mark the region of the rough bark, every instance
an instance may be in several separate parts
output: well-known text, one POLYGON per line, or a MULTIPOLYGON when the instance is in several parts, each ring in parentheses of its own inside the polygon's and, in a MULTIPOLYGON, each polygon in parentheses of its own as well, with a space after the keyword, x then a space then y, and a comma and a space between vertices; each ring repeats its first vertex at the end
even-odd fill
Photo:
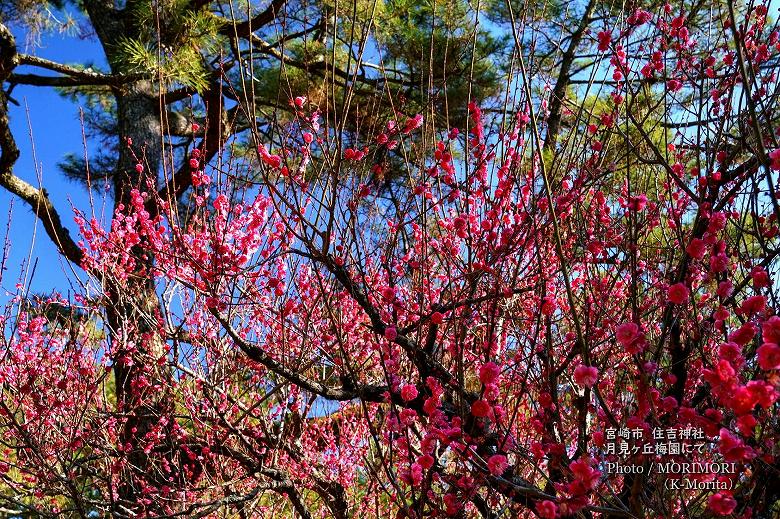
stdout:
POLYGON ((596 5, 595 0, 589 0, 578 26, 572 34, 567 48, 562 57, 557 79, 550 98, 550 110, 547 122, 547 132, 544 144, 544 150, 554 150, 560 132, 563 102, 572 77, 571 68, 576 57, 576 52, 584 34, 591 22, 591 17, 596 5))
MULTIPOLYGON (((127 417, 120 436, 128 463, 118 487, 119 498, 114 507, 115 515, 142 511, 160 512, 155 504, 143 505, 139 502, 144 484, 160 484, 167 476, 158 462, 161 456, 173 460, 175 448, 171 446, 166 452, 150 454, 144 450, 143 438, 162 418, 172 413, 173 405, 171 395, 154 390, 155 386, 169 387, 167 381, 171 375, 159 361, 165 355, 164 342, 154 331, 160 307, 150 269, 154 260, 152 256, 133 249, 136 265, 126 287, 105 286, 109 301, 106 311, 114 358, 114 371, 118 412, 127 417)), ((159 88, 150 79, 140 79, 114 88, 120 144, 118 161, 112 177, 115 212, 129 210, 132 190, 146 191, 156 190, 158 175, 162 162, 162 131, 159 88), (141 172, 135 168, 137 164, 143 164, 141 172)), ((124 66, 116 52, 122 38, 135 35, 139 30, 134 24, 130 2, 121 10, 115 9, 113 3, 101 0, 86 0, 85 6, 114 74, 125 73, 124 66)))

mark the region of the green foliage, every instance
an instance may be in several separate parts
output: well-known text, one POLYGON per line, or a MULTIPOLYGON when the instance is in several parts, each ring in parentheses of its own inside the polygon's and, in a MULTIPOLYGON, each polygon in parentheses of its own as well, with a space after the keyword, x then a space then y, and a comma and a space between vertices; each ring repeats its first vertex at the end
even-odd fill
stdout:
POLYGON ((126 72, 151 72, 168 88, 179 85, 202 92, 207 88, 209 81, 209 72, 204 61, 204 56, 217 53, 221 45, 221 38, 217 35, 221 24, 218 18, 208 11, 192 9, 189 2, 185 0, 167 0, 159 2, 139 2, 133 5, 134 9, 133 14, 137 23, 138 35, 133 37, 127 36, 120 38, 113 61, 120 64, 126 72))
POLYGON ((76 306, 63 302, 54 300, 44 295, 33 295, 21 301, 21 310, 35 316, 45 317, 48 330, 52 332, 65 330, 72 331, 81 327, 83 331, 83 336, 92 341, 98 341, 105 338, 105 332, 101 329, 98 319, 92 314, 76 306))
MULTIPOLYGON (((115 137, 117 132, 116 109, 116 102, 109 87, 99 86, 63 87, 57 87, 57 92, 64 98, 79 106, 84 122, 85 137, 92 142, 98 144, 96 151, 90 155, 88 165, 81 151, 77 153, 73 152, 67 153, 57 165, 58 169, 69 179, 91 187, 95 189, 102 189, 104 185, 103 181, 111 176, 116 168, 117 145, 115 137)), ((93 65, 88 66, 93 69, 98 68, 93 65)))
POLYGON ((349 37, 353 32, 358 35, 367 28, 367 23, 372 22, 378 22, 382 16, 388 13, 388 4, 383 0, 358 0, 347 2, 332 0, 323 0, 319 8, 326 13, 333 13, 338 12, 341 19, 341 25, 339 29, 343 36, 349 37))
POLYGON ((590 136, 587 128, 589 124, 594 124, 603 129, 601 121, 602 116, 613 114, 614 105, 608 97, 596 95, 589 95, 581 100, 577 99, 577 92, 569 90, 569 97, 575 100, 574 104, 582 108, 581 114, 571 114, 563 118, 563 126, 567 133, 562 140, 565 144, 568 153, 576 153, 587 147, 582 140, 586 138, 594 140, 603 139, 604 150, 601 154, 600 164, 614 172, 603 181, 602 189, 615 189, 629 177, 633 191, 651 194, 657 192, 656 185, 666 178, 665 170, 652 163, 656 161, 656 152, 666 155, 667 145, 672 139, 671 131, 660 124, 663 119, 664 106, 660 102, 660 93, 647 89, 627 100, 632 106, 632 114, 637 124, 623 125, 619 128, 613 127, 606 138, 602 134, 590 136))
POLYGON ((24 26, 27 30, 26 44, 31 45, 37 44, 42 33, 50 31, 72 34, 78 32, 78 24, 74 17, 63 11, 66 1, 62 0, 11 0, 0 2, 0 22, 8 24, 24 26))
POLYGON ((475 34, 475 21, 479 16, 466 1, 458 0, 448 0, 441 3, 410 0, 389 0, 386 12, 378 19, 376 39, 383 46, 385 62, 393 69, 404 72, 407 88, 406 93, 410 102, 417 105, 418 111, 432 101, 436 104, 435 112, 443 115, 466 106, 470 94, 471 99, 484 100, 498 93, 500 80, 500 63, 507 63, 508 34, 500 38, 478 27, 475 34))
MULTIPOLYGON (((520 15, 525 15, 526 19, 531 18, 537 20, 559 20, 565 18, 565 4, 556 0, 529 1, 511 0, 512 11, 517 20, 520 15)), ((500 24, 506 24, 510 23, 511 18, 509 9, 506 0, 486 0, 484 9, 487 16, 493 23, 500 24)))
POLYGON ((128 72, 152 72, 169 87, 178 83, 183 86, 192 88, 199 92, 205 90, 208 84, 208 75, 201 61, 201 55, 197 50, 191 47, 182 47, 163 52, 151 44, 138 40, 127 38, 120 42, 118 53, 128 72))

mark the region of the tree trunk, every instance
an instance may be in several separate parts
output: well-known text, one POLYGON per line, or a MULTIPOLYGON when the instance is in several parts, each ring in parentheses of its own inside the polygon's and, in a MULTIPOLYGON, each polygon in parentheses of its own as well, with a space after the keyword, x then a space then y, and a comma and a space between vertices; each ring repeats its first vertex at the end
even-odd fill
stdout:
MULTIPOLYGON (((119 505, 135 512, 141 510, 160 512, 156 503, 144 504, 140 493, 144 486, 157 486, 168 483, 169 475, 158 462, 160 456, 171 457, 172 448, 160 453, 159 446, 153 447, 153 455, 146 447, 145 436, 154 429, 161 427, 166 431, 170 426, 170 419, 164 427, 159 424, 161 418, 170 416, 173 409, 172 400, 168 391, 171 373, 164 366, 165 340, 158 332, 159 303, 151 273, 154 257, 134 247, 135 267, 128 280, 128 285, 115 290, 109 287, 108 321, 111 331, 112 345, 118 346, 114 351, 114 370, 118 411, 127 418, 120 437, 129 464, 119 484, 119 505)), ((116 94, 120 135, 120 155, 113 179, 115 211, 126 212, 131 205, 131 190, 145 191, 157 188, 157 176, 162 159, 161 144, 162 132, 158 103, 153 84, 148 81, 141 81, 116 94), (136 170, 136 164, 143 164, 143 171, 136 170)))
MULTIPOLYGON (((159 331, 160 304, 151 272, 154 258, 138 249, 131 249, 136 263, 123 287, 107 286, 108 304, 106 310, 113 355, 118 415, 125 418, 120 431, 121 448, 127 464, 115 486, 119 499, 114 505, 113 515, 118 516, 150 512, 160 516, 166 513, 163 506, 154 498, 149 502, 145 500, 144 487, 176 486, 183 481, 175 460, 179 449, 173 442, 171 431, 174 398, 171 393, 172 374, 164 361, 166 339, 159 331), (144 436, 154 429, 163 440, 150 447, 144 436)), ((162 162, 163 131, 161 122, 158 85, 150 79, 143 79, 114 88, 119 136, 119 155, 113 178, 114 211, 127 212, 131 206, 132 190, 156 191, 162 162)), ((136 38, 142 29, 135 18, 132 2, 127 2, 123 9, 116 8, 113 0, 85 0, 84 4, 114 74, 127 72, 123 57, 117 50, 123 38, 136 38)))
POLYGON ((120 135, 119 157, 113 181, 115 201, 115 208, 120 204, 128 207, 131 189, 146 190, 148 181, 156 188, 158 174, 162 159, 162 130, 158 92, 151 81, 144 80, 135 82, 123 89, 117 89, 114 94, 117 106, 118 127, 120 135), (135 169, 138 164, 143 166, 143 174, 135 169))

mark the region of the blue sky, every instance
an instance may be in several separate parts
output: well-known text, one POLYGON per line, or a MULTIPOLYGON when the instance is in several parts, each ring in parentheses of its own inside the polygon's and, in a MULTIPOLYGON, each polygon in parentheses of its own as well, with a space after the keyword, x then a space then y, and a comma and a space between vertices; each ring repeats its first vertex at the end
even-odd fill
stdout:
MULTIPOLYGON (((62 98, 50 87, 17 86, 11 95, 20 105, 9 105, 11 127, 21 153, 15 168, 16 175, 36 186, 42 184, 47 190, 51 199, 75 239, 78 235, 73 219, 73 206, 83 209, 90 207, 88 194, 83 187, 64 178, 56 166, 67 153, 83 154, 82 128, 79 118, 79 105, 62 98)), ((15 291, 15 284, 21 280, 34 292, 48 292, 56 288, 66 293, 72 275, 70 266, 61 257, 28 206, 18 199, 14 199, 9 238, 11 245, 10 254, 0 286, 0 305, 15 291), (33 277, 24 266, 37 260, 39 264, 33 277)), ((25 35, 15 30, 19 50, 61 63, 95 61, 100 67, 103 53, 97 41, 81 39, 72 35, 53 33, 42 34, 40 46, 25 48, 25 35)), ((6 231, 5 226, 13 197, 6 191, 0 188, 0 240, 6 231)), ((47 73, 40 69, 20 66, 18 72, 47 73)), ((773 1, 769 12, 775 13, 777 2, 773 1)), ((101 204, 100 195, 95 193, 97 205, 101 204)))
MULTIPOLYGON (((77 229, 73 220, 73 207, 86 208, 89 203, 88 192, 76 183, 63 178, 56 165, 69 151, 83 156, 83 142, 78 105, 59 96, 51 87, 18 86, 12 91, 12 97, 20 106, 9 105, 11 128, 20 150, 20 157, 14 169, 16 175, 37 187, 40 180, 73 236, 77 237, 77 229)), ((0 288, 0 303, 6 301, 11 294, 16 292, 15 284, 26 276, 26 281, 32 292, 48 292, 56 288, 66 294, 73 276, 71 269, 61 257, 29 207, 19 199, 0 189, 0 235, 5 236, 9 207, 13 210, 9 237, 11 246, 10 255, 0 288), (24 266, 37 260, 38 265, 34 275, 24 266)), ((85 55, 94 60, 103 54, 96 42, 61 34, 51 34, 43 36, 40 47, 26 48, 23 32, 14 31, 20 51, 64 63, 84 61, 85 55)), ((48 74, 40 69, 20 67, 17 72, 48 74)))

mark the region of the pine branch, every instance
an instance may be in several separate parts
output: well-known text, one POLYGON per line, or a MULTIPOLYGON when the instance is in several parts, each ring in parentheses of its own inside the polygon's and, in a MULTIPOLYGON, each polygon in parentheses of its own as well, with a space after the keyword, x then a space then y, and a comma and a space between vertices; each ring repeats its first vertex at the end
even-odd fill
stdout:
POLYGON ((82 78, 70 76, 44 76, 33 74, 11 74, 6 81, 12 84, 21 84, 33 86, 58 87, 101 86, 119 86, 139 79, 136 74, 130 75, 98 75, 89 78, 85 77, 82 78))
MULTIPOLYGON (((83 253, 70 236, 69 232, 63 225, 59 214, 48 197, 44 189, 35 187, 13 174, 13 168, 19 156, 19 151, 9 125, 7 105, 7 99, 4 93, 0 90, 0 185, 10 192, 18 196, 28 204, 42 223, 48 235, 57 247, 62 255, 77 265, 81 265, 83 253)), ((19 61, 14 38, 9 29, 4 25, 0 23, 0 81, 5 81, 19 61)))
POLYGON ((287 0, 273 0, 271 4, 262 12, 256 16, 243 22, 227 21, 219 33, 229 37, 234 37, 245 38, 258 29, 275 20, 279 12, 284 6, 287 0))
POLYGON ((25 54, 17 54, 17 65, 26 65, 40 68, 63 74, 59 76, 44 76, 36 74, 24 74, 14 73, 7 76, 7 81, 12 84, 22 84, 36 86, 70 87, 75 86, 92 86, 97 85, 118 86, 139 80, 149 78, 151 74, 145 73, 119 74, 105 74, 92 71, 88 69, 80 69, 60 63, 42 58, 25 54))

